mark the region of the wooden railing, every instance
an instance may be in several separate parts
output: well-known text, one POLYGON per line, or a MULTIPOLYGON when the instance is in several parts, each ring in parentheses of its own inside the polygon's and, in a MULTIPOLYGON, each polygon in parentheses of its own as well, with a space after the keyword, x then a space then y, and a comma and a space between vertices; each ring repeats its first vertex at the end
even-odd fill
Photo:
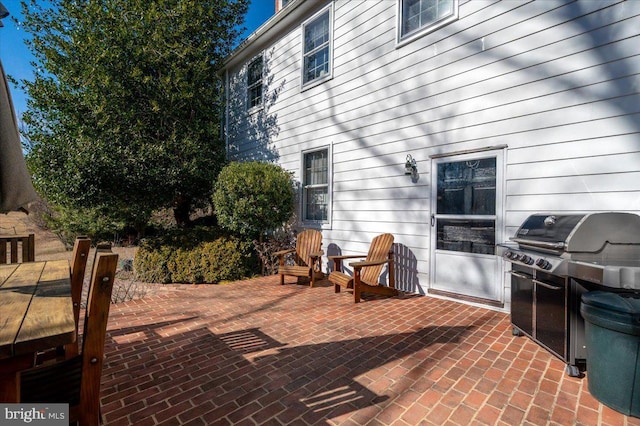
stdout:
POLYGON ((34 234, 30 234, 26 235, 0 235, 0 264, 14 263, 31 262, 35 261, 35 241, 34 234), (18 249, 19 245, 21 246, 19 251, 18 249))

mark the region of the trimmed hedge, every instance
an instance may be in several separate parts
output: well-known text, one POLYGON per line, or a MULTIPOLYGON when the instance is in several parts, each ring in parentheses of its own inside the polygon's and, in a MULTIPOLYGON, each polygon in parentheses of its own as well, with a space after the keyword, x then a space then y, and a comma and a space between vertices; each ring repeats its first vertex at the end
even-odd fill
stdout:
POLYGON ((171 276, 167 267, 173 248, 165 246, 157 249, 142 244, 137 251, 134 260, 134 276, 137 281, 156 283, 171 283, 171 276))
POLYGON ((256 260, 252 255, 251 243, 245 242, 235 237, 219 235, 219 231, 201 230, 198 232, 187 232, 180 235, 168 235, 161 238, 143 242, 138 250, 134 262, 134 271, 137 280, 146 282, 169 283, 216 283, 226 281, 242 279, 255 274, 256 260))
POLYGON ((294 188, 293 175, 276 164, 254 161, 247 162, 232 162, 223 168, 215 184, 212 199, 216 217, 220 226, 237 235, 259 239, 264 232, 281 227, 292 215, 294 211, 294 188))

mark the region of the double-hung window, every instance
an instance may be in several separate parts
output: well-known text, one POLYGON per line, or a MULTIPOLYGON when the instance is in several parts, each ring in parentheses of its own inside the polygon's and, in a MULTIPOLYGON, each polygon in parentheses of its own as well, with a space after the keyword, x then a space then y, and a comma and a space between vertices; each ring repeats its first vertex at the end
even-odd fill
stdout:
POLYGON ((412 38, 417 35, 429 32, 441 27, 456 19, 458 14, 458 0, 399 0, 399 41, 403 41, 412 38))
POLYGON ((302 86, 315 82, 322 81, 331 77, 331 6, 313 18, 302 25, 303 41, 303 51, 302 86))
POLYGON ((327 222, 329 218, 329 151, 327 148, 310 152, 303 153, 303 192, 302 196, 303 200, 303 219, 307 222, 327 222))
POLYGON ((247 70, 247 109, 250 110, 262 106, 263 90, 263 59, 261 55, 249 63, 247 70))

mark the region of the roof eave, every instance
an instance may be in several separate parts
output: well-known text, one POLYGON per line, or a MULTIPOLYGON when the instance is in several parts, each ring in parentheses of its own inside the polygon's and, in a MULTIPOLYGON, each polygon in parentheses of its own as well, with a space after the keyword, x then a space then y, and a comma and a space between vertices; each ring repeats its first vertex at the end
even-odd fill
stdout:
POLYGON ((296 22, 301 22, 300 18, 305 15, 308 11, 318 6, 318 2, 314 1, 296 0, 292 0, 287 5, 241 42, 225 60, 218 73, 223 74, 226 69, 230 68, 249 57, 254 55, 273 39, 270 36, 283 29, 288 27, 296 22))

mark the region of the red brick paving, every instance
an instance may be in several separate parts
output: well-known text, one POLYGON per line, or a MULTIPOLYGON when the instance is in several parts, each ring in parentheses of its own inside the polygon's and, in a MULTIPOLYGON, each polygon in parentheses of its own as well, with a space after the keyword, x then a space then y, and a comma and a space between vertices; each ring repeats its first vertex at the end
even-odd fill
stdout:
POLYGON ((308 425, 312 424, 345 425, 544 425, 640 425, 640 420, 622 415, 600 404, 587 392, 587 378, 572 378, 564 374, 564 364, 525 337, 512 337, 508 314, 443 300, 410 295, 399 298, 369 298, 355 306, 349 293, 334 294, 333 288, 324 283, 314 288, 295 284, 279 285, 275 276, 222 285, 178 286, 166 294, 112 306, 106 346, 107 359, 102 380, 102 411, 107 425, 308 425))

